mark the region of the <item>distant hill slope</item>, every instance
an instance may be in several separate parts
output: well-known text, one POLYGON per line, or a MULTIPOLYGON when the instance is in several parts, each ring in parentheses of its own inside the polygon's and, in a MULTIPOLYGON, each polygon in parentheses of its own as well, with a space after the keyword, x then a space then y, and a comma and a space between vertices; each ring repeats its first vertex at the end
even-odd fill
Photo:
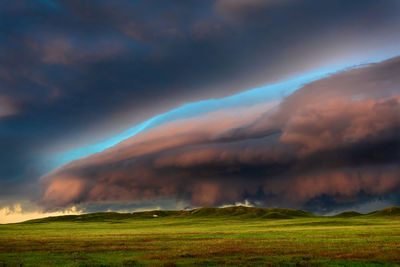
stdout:
POLYGON ((297 217, 314 217, 315 215, 309 212, 304 211, 300 210, 290 209, 268 208, 255 207, 233 206, 234 207, 216 208, 206 207, 193 210, 188 213, 192 216, 199 217, 229 217, 252 218, 264 218, 285 219, 289 219, 297 217))
MULTIPOLYGON (((218 208, 210 207, 206 207, 190 210, 181 210, 177 211, 159 210, 128 213, 106 212, 91 213, 78 215, 70 215, 42 218, 27 221, 23 223, 65 222, 110 222, 129 219, 142 218, 140 219, 149 218, 170 217, 183 218, 227 218, 248 219, 252 218, 267 219, 284 219, 305 218, 320 217, 307 211, 290 209, 253 207, 239 206, 233 206, 231 207, 218 208)), ((400 207, 390 207, 385 209, 372 212, 367 214, 363 214, 353 211, 348 211, 329 217, 340 218, 365 217, 377 217, 400 216, 400 207)))
POLYGON ((190 210, 171 211, 163 210, 159 210, 128 213, 106 212, 91 213, 79 215, 69 215, 43 218, 26 221, 26 223, 58 222, 85 222, 108 221, 115 221, 128 219, 141 218, 168 217, 202 218, 253 218, 276 219, 288 219, 304 217, 315 217, 316 215, 306 211, 291 209, 268 208, 237 206, 218 208, 210 207, 206 207, 190 210))
POLYGON ((400 207, 389 207, 384 209, 375 211, 367 214, 365 216, 373 217, 377 217, 394 216, 400 216, 400 207))
POLYGON ((332 217, 342 218, 346 218, 355 217, 362 216, 364 215, 355 211, 346 211, 344 212, 343 212, 333 216, 332 217))

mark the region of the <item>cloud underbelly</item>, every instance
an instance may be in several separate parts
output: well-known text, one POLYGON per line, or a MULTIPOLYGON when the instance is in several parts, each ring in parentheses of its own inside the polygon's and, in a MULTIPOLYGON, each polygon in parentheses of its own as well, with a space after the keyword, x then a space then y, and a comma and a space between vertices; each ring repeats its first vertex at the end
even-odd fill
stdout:
POLYGON ((250 108, 230 108, 187 119, 176 120, 140 133, 102 152, 74 161, 55 170, 41 179, 45 189, 41 203, 50 209, 80 203, 103 202, 137 202, 160 199, 179 199, 187 201, 193 206, 218 205, 249 199, 266 204, 289 203, 300 206, 324 194, 337 203, 358 201, 360 195, 373 197, 396 193, 400 191, 400 171, 398 166, 400 142, 400 88, 396 86, 400 81, 395 72, 400 70, 400 58, 361 68, 347 71, 307 84, 272 108, 267 104, 259 104, 250 108))

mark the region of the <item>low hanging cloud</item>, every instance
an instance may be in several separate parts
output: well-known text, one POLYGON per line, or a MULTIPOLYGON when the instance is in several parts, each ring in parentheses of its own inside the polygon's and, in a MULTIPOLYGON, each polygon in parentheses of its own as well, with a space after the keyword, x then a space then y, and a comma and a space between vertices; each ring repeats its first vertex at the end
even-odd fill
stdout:
MULTIPOLYGON (((7 100, 0 100, 0 119, 2 124, 0 134, 0 196, 0 200, 8 199, 8 191, 27 198, 36 198, 36 190, 25 193, 26 184, 36 183, 40 175, 53 164, 47 159, 52 155, 104 140, 134 125, 186 103, 224 97, 313 70, 337 65, 344 66, 377 60, 398 53, 400 46, 398 0, 375 1, 371 0, 300 0, 229 0, 195 1, 156 0, 136 1, 124 0, 104 1, 56 0, 34 1, 23 0, 19 1, 0 1, 0 25, 5 25, 0 36, 0 95, 7 96, 7 100), (17 103, 8 101, 13 98, 17 103)), ((258 136, 280 132, 283 126, 276 122, 286 122, 288 117, 270 123, 271 117, 267 117, 258 136), (279 127, 272 130, 268 124, 279 127)), ((244 124, 245 130, 234 129, 236 136, 230 136, 231 132, 222 133, 228 141, 250 133, 244 124)), ((376 88, 364 79, 363 89, 376 88)), ((318 94, 311 94, 311 98, 304 101, 315 102, 318 94)), ((399 72, 397 68, 388 67, 384 72, 399 72)), ((398 84, 395 76, 389 76, 393 85, 398 84)), ((342 83, 349 84, 350 80, 340 79, 342 83)), ((373 72, 370 80, 377 81, 373 72)))
POLYGON ((156 200, 171 199, 186 201, 192 206, 214 206, 249 200, 266 205, 305 207, 316 198, 326 196, 334 203, 355 203, 363 197, 370 199, 400 192, 400 172, 398 164, 400 157, 400 89, 395 85, 399 77, 393 69, 400 69, 399 57, 382 63, 346 71, 306 85, 281 101, 278 105, 267 102, 250 108, 222 110, 193 118, 174 121, 148 130, 126 140, 100 153, 74 161, 59 168, 43 177, 44 193, 41 204, 50 209, 80 204, 101 203, 137 203, 156 200))
POLYGON ((329 149, 333 149, 339 146, 345 146, 349 144, 355 143, 367 138, 372 138, 380 137, 384 131, 387 134, 398 134, 400 123, 400 95, 394 95, 393 97, 377 100, 369 99, 362 101, 354 101, 338 99, 332 100, 325 104, 314 104, 301 109, 294 114, 292 116, 283 128, 283 133, 279 141, 296 146, 301 154, 307 154, 329 149))
POLYGON ((388 165, 375 168, 346 168, 338 170, 333 170, 302 175, 294 177, 285 181, 277 181, 273 179, 266 182, 263 189, 265 193, 279 196, 280 198, 284 198, 294 202, 300 202, 304 203, 311 199, 319 196, 323 194, 331 196, 336 202, 347 202, 356 201, 361 191, 370 196, 381 196, 385 194, 396 193, 400 190, 400 167, 393 165, 388 165))

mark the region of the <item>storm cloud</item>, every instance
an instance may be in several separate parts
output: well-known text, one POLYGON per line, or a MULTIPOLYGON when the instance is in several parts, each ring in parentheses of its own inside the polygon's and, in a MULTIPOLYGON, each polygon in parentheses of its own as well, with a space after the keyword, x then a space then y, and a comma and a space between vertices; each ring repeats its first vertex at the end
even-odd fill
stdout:
POLYGON ((346 61, 360 63, 370 55, 386 57, 386 53, 398 53, 395 48, 399 47, 398 26, 400 22, 398 1, 336 1, 253 1, 140 1, 78 1, 44 0, 40 1, 2 1, 0 8, 1 27, 0 36, 0 69, 1 95, 7 95, 8 99, 18 99, 18 112, 1 119, 2 128, 1 139, 5 143, 14 143, 0 156, 5 165, 13 165, 17 172, 0 169, 0 177, 4 180, 22 179, 29 165, 36 166, 32 159, 38 155, 63 151, 96 142, 160 113, 189 102, 230 95, 248 89, 261 86, 314 68, 346 61), (24 139, 24 154, 19 152, 18 141, 24 139))
MULTIPOLYGON (((395 173, 398 156, 398 114, 400 34, 400 2, 396 0, 379 1, 373 0, 248 0, 172 1, 140 0, 90 1, 68 0, 5 0, 0 2, 0 208, 37 200, 47 209, 58 209, 78 203, 100 209, 117 202, 138 207, 147 200, 159 203, 172 203, 176 200, 189 205, 218 205, 246 199, 265 205, 310 206, 320 201, 327 205, 341 205, 337 200, 341 190, 327 192, 322 185, 309 194, 295 194, 279 186, 292 181, 317 181, 326 173, 333 189, 339 176, 335 171, 345 173, 342 180, 351 181, 354 173, 383 177, 386 172, 395 173), (106 143, 117 135, 124 136, 125 141, 115 146, 116 142, 106 143)), ((394 195, 394 203, 399 200, 396 185, 388 180, 386 189, 378 192, 369 190, 371 183, 364 178, 358 178, 358 190, 353 190, 347 203, 394 195)))
POLYGON ((400 62, 399 57, 380 63, 344 71, 306 85, 284 99, 277 105, 271 105, 268 101, 250 108, 222 110, 187 119, 170 122, 143 132, 99 153, 72 162, 53 171, 41 179, 45 189, 41 203, 50 209, 85 203, 138 202, 165 199, 175 199, 187 201, 193 206, 220 205, 248 200, 266 205, 307 207, 308 203, 322 196, 329 197, 333 203, 354 203, 363 198, 371 199, 400 193, 400 171, 398 163, 400 158, 400 90, 397 84, 400 62))

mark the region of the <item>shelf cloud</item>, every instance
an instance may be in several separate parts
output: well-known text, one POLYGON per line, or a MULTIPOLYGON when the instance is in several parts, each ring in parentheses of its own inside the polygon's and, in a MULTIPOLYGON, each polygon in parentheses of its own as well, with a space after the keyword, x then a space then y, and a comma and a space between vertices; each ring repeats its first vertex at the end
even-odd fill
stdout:
POLYGON ((343 210, 345 206, 374 202, 400 204, 397 180, 399 107, 400 62, 400 2, 396 0, 242 0, 178 1, 137 0, 92 1, 66 0, 2 0, 0 7, 0 210, 31 201, 33 206, 58 212, 74 206, 78 209, 113 210, 119 205, 138 208, 155 203, 162 208, 202 206, 216 206, 247 201, 253 205, 299 207, 313 211, 343 210))
POLYGON ((361 195, 382 196, 398 192, 400 188, 399 169, 396 163, 399 158, 400 92, 396 87, 398 76, 396 72, 400 67, 400 57, 383 62, 345 71, 308 84, 282 100, 279 104, 270 106, 268 101, 250 108, 220 110, 192 118, 172 121, 143 132, 99 153, 74 161, 55 170, 41 179, 45 189, 42 202, 48 209, 92 202, 121 202, 168 199, 172 198, 187 201, 193 206, 220 205, 248 200, 277 205, 284 203, 306 208, 307 203, 323 195, 328 196, 334 202, 356 202, 361 195))

